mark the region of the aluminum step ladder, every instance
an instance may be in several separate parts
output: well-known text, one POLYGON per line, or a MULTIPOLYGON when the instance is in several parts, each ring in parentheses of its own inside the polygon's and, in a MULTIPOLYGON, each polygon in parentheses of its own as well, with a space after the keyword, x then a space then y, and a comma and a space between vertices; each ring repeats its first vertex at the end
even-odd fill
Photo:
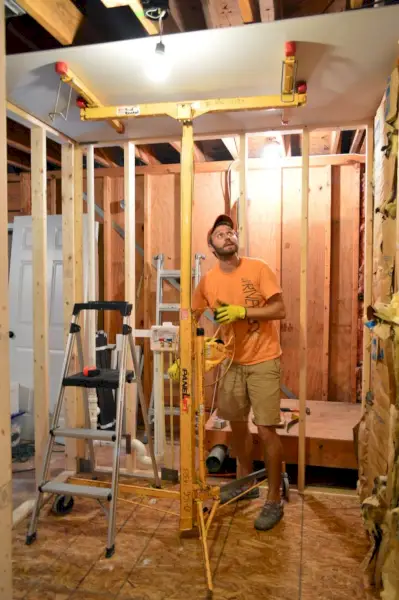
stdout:
POLYGON ((37 525, 43 494, 48 493, 69 498, 76 496, 97 499, 101 504, 107 502, 109 507, 106 512, 108 520, 108 535, 105 557, 110 558, 115 550, 116 520, 116 511, 118 492, 120 457, 125 398, 125 385, 136 380, 148 441, 148 446, 152 464, 156 486, 161 487, 149 426, 139 366, 131 327, 129 323, 132 309, 132 305, 126 302, 89 302, 74 305, 70 329, 67 341, 57 402, 55 408, 42 469, 41 482, 38 488, 26 541, 29 546, 36 539, 37 525), (86 440, 91 472, 95 471, 94 440, 113 442, 112 480, 109 487, 98 487, 86 485, 78 485, 48 480, 51 457, 55 440, 58 437, 86 440), (79 315, 82 310, 112 310, 119 311, 123 317, 122 334, 123 338, 119 365, 119 369, 97 369, 93 376, 83 374, 84 360, 79 315), (88 388, 116 390, 116 413, 115 430, 98 430, 90 428, 88 388), (59 421, 66 387, 82 387, 85 413, 86 428, 59 428, 59 421), (81 372, 74 374, 69 373, 75 339, 76 337, 78 359, 81 372), (127 371, 127 360, 128 350, 131 354, 134 371, 127 371))
MULTIPOLYGON (((154 352, 153 371, 153 386, 151 394, 149 413, 150 424, 154 424, 154 444, 156 457, 162 457, 165 443, 165 426, 164 419, 165 415, 170 415, 170 407, 164 405, 163 381, 168 380, 168 375, 164 371, 163 354, 159 352, 154 352)), ((156 306, 155 325, 162 325, 164 312, 173 312, 180 313, 180 303, 170 303, 164 302, 164 284, 166 280, 169 283, 174 282, 174 287, 179 289, 180 283, 180 270, 172 270, 164 269, 164 254, 160 254, 154 257, 157 275, 156 284, 156 306)), ((192 272, 194 286, 197 286, 201 278, 201 261, 205 259, 204 255, 197 253, 195 256, 194 268, 192 272)), ((174 407, 173 412, 174 416, 179 416, 180 412, 179 407, 174 407)), ((176 319, 179 320, 179 313, 176 319)))

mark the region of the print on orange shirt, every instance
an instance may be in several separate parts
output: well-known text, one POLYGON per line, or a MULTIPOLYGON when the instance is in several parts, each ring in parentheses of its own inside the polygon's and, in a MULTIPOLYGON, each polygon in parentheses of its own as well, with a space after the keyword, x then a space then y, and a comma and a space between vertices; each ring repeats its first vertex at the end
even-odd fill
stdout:
MULTIPOLYGON (((243 257, 238 266, 233 272, 227 273, 221 270, 219 264, 212 269, 203 277, 194 292, 192 305, 193 311, 208 308, 214 309, 221 302, 244 306, 251 308, 264 306, 273 295, 281 293, 281 289, 273 272, 265 262, 259 259, 243 257)), ((261 321, 254 319, 235 322, 232 326, 222 328, 225 332, 221 337, 229 338, 229 330, 234 332, 235 344, 234 362, 241 364, 254 364, 280 357, 281 351, 277 329, 273 321, 261 321)))

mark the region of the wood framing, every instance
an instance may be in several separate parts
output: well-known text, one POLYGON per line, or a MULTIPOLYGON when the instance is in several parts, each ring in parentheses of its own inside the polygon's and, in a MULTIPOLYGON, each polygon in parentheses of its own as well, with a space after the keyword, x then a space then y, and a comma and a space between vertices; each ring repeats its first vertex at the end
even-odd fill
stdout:
MULTIPOLYGON (((104 218, 103 222, 104 226, 104 300, 109 301, 113 297, 112 282, 112 255, 110 250, 112 245, 112 221, 111 212, 112 190, 112 179, 107 175, 103 180, 103 202, 104 218)), ((109 334, 111 327, 111 313, 108 311, 104 311, 104 329, 109 334)))
POLYGON ((18 0, 18 4, 22 8, 57 40, 64 45, 71 45, 81 25, 84 18, 83 14, 78 10, 71 0, 53 0, 50 2, 47 0, 18 0))
POLYGON ((21 174, 20 184, 21 206, 21 214, 26 215, 32 215, 32 207, 31 184, 31 175, 26 173, 21 174))
POLYGON ((32 206, 33 264, 33 316, 34 390, 35 394, 34 411, 35 446, 35 467, 36 485, 42 484, 42 471, 44 455, 49 433, 49 349, 48 342, 49 330, 48 307, 47 278, 47 185, 46 162, 46 133, 42 128, 34 127, 31 132, 32 161, 31 180, 32 206))
POLYGON ((260 11, 258 3, 254 0, 238 0, 243 23, 248 23, 259 22, 260 18, 260 11))
MULTIPOLYGON (((151 176, 144 174, 144 206, 143 210, 144 214, 144 328, 149 329, 154 322, 152 315, 152 301, 153 297, 152 290, 152 228, 151 230, 152 214, 151 181, 151 176)), ((152 369, 152 353, 150 349, 150 344, 148 339, 144 339, 144 393, 148 404, 151 396, 153 367, 152 369)))
MULTIPOLYGON (((83 276, 83 263, 84 259, 83 250, 83 156, 83 148, 79 145, 74 145, 74 187, 73 191, 74 195, 74 251, 75 273, 75 279, 74 302, 84 302, 83 276)), ((76 392, 76 427, 84 427, 86 421, 85 417, 83 389, 77 387, 76 392)), ((78 439, 76 442, 76 456, 78 460, 85 457, 85 441, 78 439)), ((84 331, 82 327, 83 334, 81 339, 84 339, 84 331)))
MULTIPOLYGON (((88 243, 88 301, 97 301, 96 276, 97 250, 95 226, 95 188, 94 149, 91 144, 87 149, 86 162, 87 166, 86 179, 87 197, 88 243)), ((96 311, 86 311, 85 316, 85 320, 87 347, 87 357, 89 365, 96 365, 96 333, 97 315, 96 311)), ((97 427, 97 397, 95 389, 88 389, 90 419, 92 428, 97 427)))
POLYGON ((354 136, 350 149, 350 153, 359 153, 362 143, 363 138, 365 134, 364 130, 363 129, 359 129, 355 132, 354 136))
MULTIPOLYGON (((368 124, 366 131, 366 166, 365 179, 366 183, 365 188, 365 230, 364 263, 364 316, 366 317, 367 307, 372 304, 373 250, 373 214, 374 206, 373 189, 374 135, 373 124, 368 124)), ((365 327, 363 333, 363 362, 362 385, 362 406, 364 411, 365 407, 366 397, 370 389, 371 365, 371 334, 369 329, 365 327)))
MULTIPOLYGON (((399 292, 399 242, 398 244, 399 236, 399 214, 397 210, 396 225, 396 237, 397 245, 396 243, 395 264, 395 292, 399 292)), ((396 192, 397 204, 399 201, 399 157, 398 155, 397 166, 397 187, 396 192)))
POLYGON ((239 158, 238 146, 239 144, 237 138, 231 137, 222 137, 222 141, 231 155, 234 161, 235 160, 239 158))
MULTIPOLYGON (((136 293, 135 270, 135 157, 135 146, 131 141, 124 144, 124 190, 125 212, 125 300, 133 304, 133 309, 130 317, 132 327, 135 327, 136 320, 136 293)), ((131 435, 133 439, 136 437, 137 389, 137 384, 133 382, 126 387, 126 433, 131 435)), ((127 456, 126 465, 128 470, 133 471, 136 467, 136 454, 131 454, 127 456)), ((133 369, 130 353, 128 353, 127 365, 127 369, 133 369)))
POLYGON ((245 133, 240 136, 240 146, 239 155, 240 159, 239 166, 239 193, 238 216, 239 249, 241 255, 248 255, 248 244, 247 201, 248 192, 247 188, 248 184, 248 137, 245 133))
POLYGON ((303 492, 305 488, 306 448, 306 417, 307 387, 307 353, 308 349, 307 338, 307 274, 308 252, 308 221, 309 187, 309 131, 305 128, 302 135, 302 193, 301 228, 301 256, 300 279, 300 343, 299 347, 300 357, 299 394, 299 428, 298 451, 298 491, 303 492))
MULTIPOLYGON (((310 156, 310 167, 323 166, 340 166, 360 163, 361 164, 365 163, 365 155, 351 155, 330 155, 310 156)), ((136 167, 136 175, 157 175, 178 174, 181 170, 181 164, 158 164, 154 165, 136 167)), ((213 162, 204 162, 196 163, 195 168, 195 173, 207 173, 228 171, 232 161, 215 161, 213 162)), ((107 176, 114 177, 123 177, 123 167, 115 167, 113 168, 99 168, 95 169, 95 178, 107 176)), ((302 161, 301 157, 285 157, 280 160, 279 166, 282 168, 296 168, 301 167, 302 161)), ((263 159, 247 159, 248 167, 249 170, 262 170, 275 167, 268 167, 263 159)), ((56 179, 61 177, 60 172, 55 171, 51 173, 56 179)), ((10 175, 8 179, 12 182, 13 178, 19 181, 21 177, 10 175)), ((233 171, 239 168, 238 164, 233 166, 233 171)))
MULTIPOLYGON (((71 143, 62 146, 61 152, 62 162, 62 180, 61 184, 62 194, 62 243, 63 265, 63 296, 64 318, 64 333, 65 347, 69 332, 75 298, 75 265, 74 206, 75 202, 74 195, 74 147, 71 143)), ((64 390, 64 400, 66 428, 76 428, 76 414, 77 396, 75 388, 71 387, 64 390)), ((77 447, 76 440, 70 438, 65 441, 66 465, 68 470, 77 470, 77 447)), ((73 350, 70 365, 71 372, 76 372, 76 349, 73 350)))
POLYGON ((324 296, 323 300, 324 304, 323 335, 323 345, 322 360, 323 364, 322 371, 322 400, 327 401, 328 397, 329 369, 329 354, 330 332, 330 307, 331 285, 331 192, 332 166, 325 167, 328 173, 328 180, 330 201, 325 203, 327 214, 325 220, 324 256, 324 296))
POLYGON ((0 556, 0 600, 8 600, 12 598, 12 492, 10 412, 8 401, 10 397, 9 324, 8 269, 8 228, 7 205, 7 178, 6 89, 5 25, 4 2, 0 6, 0 193, 3 200, 0 204, 0 308, 0 389, 1 397, 5 402, 5 409, 0 412, 0 454, 1 458, 0 481, 0 529, 1 533, 0 556))

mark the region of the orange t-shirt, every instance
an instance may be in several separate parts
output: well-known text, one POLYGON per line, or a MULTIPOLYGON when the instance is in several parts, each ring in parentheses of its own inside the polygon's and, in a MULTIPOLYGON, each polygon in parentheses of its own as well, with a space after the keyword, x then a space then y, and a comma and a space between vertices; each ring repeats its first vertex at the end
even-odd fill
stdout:
MULTIPOLYGON (((239 305, 249 308, 263 307, 273 295, 281 293, 281 289, 273 272, 263 260, 244 257, 233 272, 227 273, 221 270, 219 264, 212 269, 202 278, 193 295, 192 308, 196 310, 208 308, 214 309, 219 306, 218 301, 228 304, 239 305)), ((235 343, 234 362, 245 365, 250 365, 277 358, 282 354, 277 330, 274 321, 264 321, 253 319, 246 319, 241 321, 237 321, 232 325, 235 337, 235 343)))

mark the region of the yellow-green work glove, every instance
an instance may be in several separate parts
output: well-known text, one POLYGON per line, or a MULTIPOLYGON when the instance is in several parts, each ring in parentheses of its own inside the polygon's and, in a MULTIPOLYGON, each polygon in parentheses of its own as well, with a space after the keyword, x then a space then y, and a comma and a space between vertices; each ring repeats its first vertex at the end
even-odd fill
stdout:
POLYGON ((242 320, 246 318, 246 308, 242 306, 226 304, 223 304, 222 306, 215 309, 214 314, 215 319, 217 323, 222 324, 229 324, 234 322, 238 320, 242 320))
POLYGON ((180 361, 178 358, 168 369, 168 375, 171 380, 177 382, 180 380, 180 361))

